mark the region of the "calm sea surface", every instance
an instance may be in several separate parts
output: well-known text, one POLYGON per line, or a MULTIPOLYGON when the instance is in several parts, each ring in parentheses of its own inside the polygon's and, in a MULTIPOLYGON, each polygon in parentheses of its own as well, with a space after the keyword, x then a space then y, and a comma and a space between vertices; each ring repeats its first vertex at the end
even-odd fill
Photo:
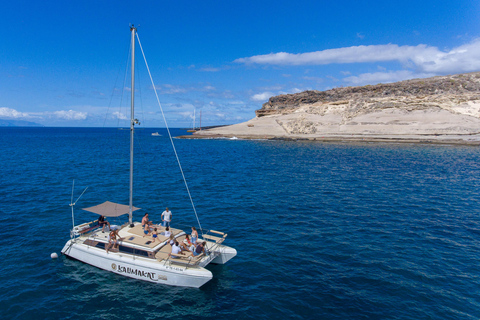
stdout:
MULTIPOLYGON (((238 255, 225 265, 207 266, 214 273, 214 279, 199 289, 171 287, 125 278, 67 258, 51 259, 50 253, 59 252, 68 239, 72 224, 70 206, 72 182, 75 178, 74 200, 88 185, 88 189, 76 206, 75 217, 77 224, 97 217, 80 209, 108 200, 128 204, 128 130, 89 128, 0 128, 0 269, 0 319, 154 319, 160 318, 249 319, 480 319, 480 149, 476 147, 385 144, 360 144, 225 140, 174 140, 203 228, 228 232, 226 244, 237 249, 238 255)), ((177 227, 197 225, 169 140, 161 129, 137 130, 134 205, 144 209, 133 215, 136 221, 147 211, 155 222, 167 205, 174 212, 173 225, 177 227), (163 137, 150 136, 157 130, 163 137)), ((115 222, 122 223, 126 217, 119 217, 115 222)), ((179 130, 173 130, 174 135, 184 134, 179 130)))

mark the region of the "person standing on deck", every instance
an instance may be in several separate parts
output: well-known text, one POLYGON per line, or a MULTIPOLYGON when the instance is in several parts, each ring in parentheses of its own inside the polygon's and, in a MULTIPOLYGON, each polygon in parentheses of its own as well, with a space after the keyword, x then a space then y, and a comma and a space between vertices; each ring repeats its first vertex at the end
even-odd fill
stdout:
POLYGON ((165 211, 162 213, 161 217, 163 222, 163 226, 166 227, 170 227, 170 223, 172 218, 172 213, 173 212, 169 211, 168 206, 165 211))
POLYGON ((195 227, 190 228, 192 229, 191 236, 191 242, 195 245, 197 241, 198 237, 198 233, 195 227))

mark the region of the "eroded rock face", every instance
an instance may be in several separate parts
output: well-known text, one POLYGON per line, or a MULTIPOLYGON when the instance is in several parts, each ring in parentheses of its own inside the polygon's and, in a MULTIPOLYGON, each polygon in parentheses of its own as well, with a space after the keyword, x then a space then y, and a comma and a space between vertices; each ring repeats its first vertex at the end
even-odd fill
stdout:
POLYGON ((447 76, 442 76, 424 79, 409 80, 395 83, 371 85, 356 87, 337 88, 325 91, 307 91, 300 93, 275 96, 270 98, 256 113, 257 117, 278 114, 287 114, 293 112, 301 106, 310 106, 308 113, 322 115, 328 110, 336 109, 340 112, 344 112, 346 121, 356 115, 391 108, 399 108, 406 111, 419 110, 435 106, 448 109, 449 106, 461 104, 465 105, 480 100, 480 72, 447 76))
POLYGON ((405 81, 396 83, 332 89, 327 91, 306 91, 301 93, 272 97, 261 109, 256 111, 257 117, 244 123, 203 131, 197 134, 254 138, 317 139, 390 139, 419 141, 430 140, 466 141, 480 143, 480 72, 405 81))
POLYGON ((277 123, 289 134, 315 134, 317 131, 315 123, 313 121, 309 121, 304 117, 303 117, 289 121, 283 121, 277 120, 277 123))

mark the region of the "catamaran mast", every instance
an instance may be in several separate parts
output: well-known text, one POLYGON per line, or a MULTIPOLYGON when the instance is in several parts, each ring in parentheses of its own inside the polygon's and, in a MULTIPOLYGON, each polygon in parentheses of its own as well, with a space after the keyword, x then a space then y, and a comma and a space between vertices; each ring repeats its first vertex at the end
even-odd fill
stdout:
POLYGON ((131 115, 130 138, 130 174, 129 197, 129 224, 132 225, 133 199, 133 156, 134 148, 133 150, 134 136, 134 126, 136 121, 134 118, 134 83, 135 79, 134 75, 135 69, 135 38, 136 28, 132 25, 130 26, 131 34, 131 115))

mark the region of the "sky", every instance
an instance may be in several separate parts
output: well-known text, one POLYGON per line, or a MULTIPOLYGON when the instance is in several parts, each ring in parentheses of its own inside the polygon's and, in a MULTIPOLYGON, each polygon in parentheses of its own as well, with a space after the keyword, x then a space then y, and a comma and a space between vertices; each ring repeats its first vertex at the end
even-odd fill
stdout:
POLYGON ((0 13, 4 27, 0 41, 0 119, 32 121, 46 126, 75 127, 104 127, 129 126, 131 87, 129 77, 130 24, 135 24, 153 80, 152 85, 138 45, 136 57, 135 112, 143 127, 165 127, 162 110, 169 127, 192 127, 195 112, 195 124, 201 126, 239 123, 255 118, 255 112, 272 96, 312 90, 326 91, 331 88, 393 82, 416 78, 480 71, 480 2, 467 0, 343 1, 262 1, 138 0, 130 2, 120 0, 44 1, 2 1, 0 13), (161 104, 160 109, 155 96, 155 90, 161 104))

